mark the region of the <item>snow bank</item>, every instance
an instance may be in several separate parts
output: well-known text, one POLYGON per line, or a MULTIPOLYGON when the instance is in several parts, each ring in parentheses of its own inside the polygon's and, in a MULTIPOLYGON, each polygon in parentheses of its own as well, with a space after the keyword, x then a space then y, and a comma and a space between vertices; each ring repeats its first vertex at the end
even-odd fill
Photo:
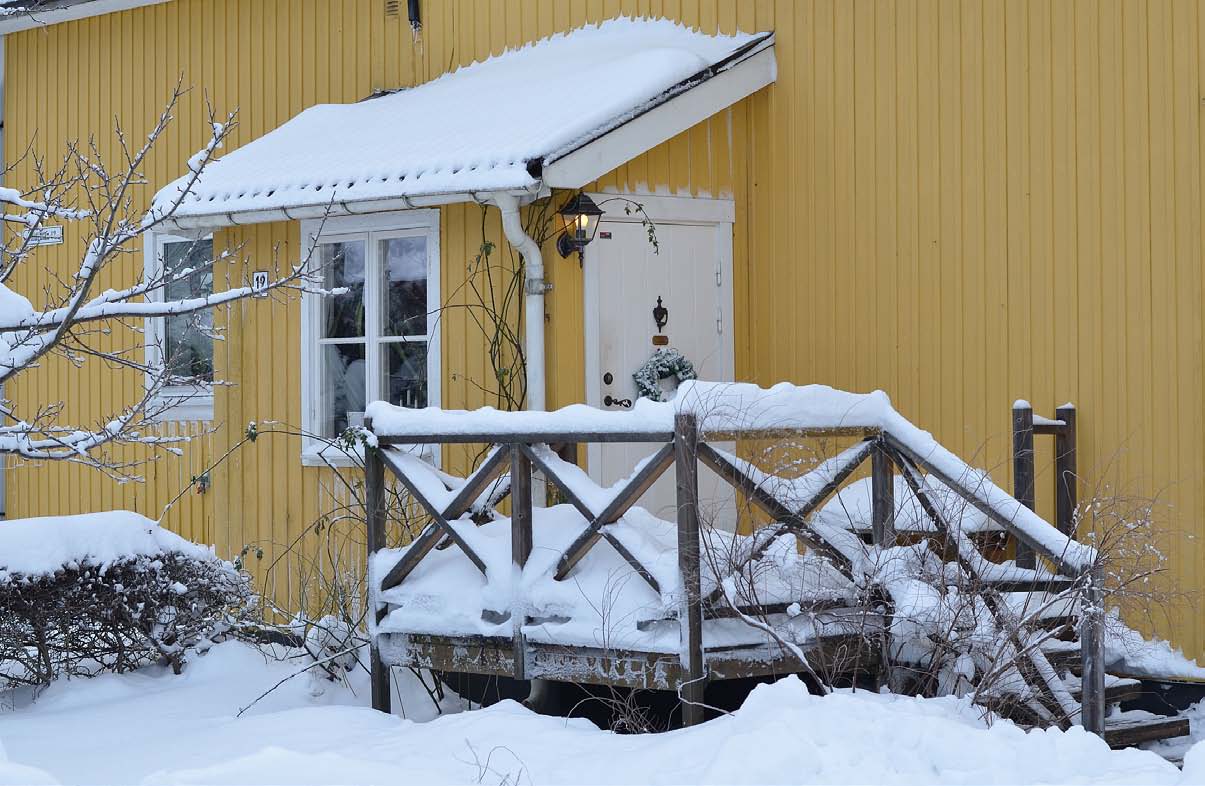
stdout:
MULTIPOLYGON (((247 644, 219 644, 177 678, 157 668, 88 680, 55 683, 35 704, 0 713, 0 733, 12 766, 34 767, 22 782, 38 782, 39 769, 66 783, 240 784, 499 783, 509 774, 509 783, 617 784, 804 783, 1045 783, 1201 784, 1205 745, 1188 753, 1184 774, 1150 751, 1112 751, 1099 739, 1078 729, 1025 732, 1007 721, 986 728, 977 710, 962 699, 922 699, 842 690, 823 698, 809 695, 795 677, 757 688, 736 713, 690 729, 655 735, 617 735, 597 729, 587 721, 539 716, 512 702, 417 723, 371 711, 364 676, 357 670, 349 687, 336 686, 315 700, 303 679, 291 680, 238 719, 237 711, 297 668, 295 664, 268 660, 247 644)), ((425 721, 434 707, 406 669, 396 672, 405 710, 425 721)))
MULTIPOLYGON (((471 65, 417 87, 355 103, 311 107, 278 128, 227 155, 207 168, 175 214, 180 217, 428 195, 529 188, 539 182, 527 168, 528 161, 551 160, 638 112, 683 81, 724 60, 754 38, 750 35, 710 36, 669 21, 620 18, 562 33, 471 65)), ((162 210, 178 197, 186 180, 182 178, 158 192, 151 211, 162 210)))
POLYGON ((50 575, 63 568, 87 565, 103 567, 130 557, 176 553, 199 559, 215 559, 212 550, 193 543, 159 526, 156 522, 130 511, 111 511, 86 514, 0 521, 0 582, 16 574, 28 577, 50 575))
POLYGON ((1026 733, 1008 722, 985 729, 975 710, 960 702, 841 692, 822 698, 810 696, 796 678, 788 678, 756 688, 738 712, 695 728, 657 735, 623 736, 599 731, 583 721, 535 716, 512 701, 419 725, 377 727, 358 721, 367 739, 351 749, 275 744, 248 755, 197 768, 154 773, 155 782, 166 784, 348 783, 399 781, 429 783, 698 784, 850 783, 913 784, 1127 783, 1176 784, 1182 781, 1176 768, 1149 751, 1111 751, 1101 740, 1080 730, 1026 733))
POLYGON ((59 783, 50 774, 34 767, 14 763, 9 761, 4 747, 0 744, 0 786, 39 786, 43 784, 54 784, 59 783))

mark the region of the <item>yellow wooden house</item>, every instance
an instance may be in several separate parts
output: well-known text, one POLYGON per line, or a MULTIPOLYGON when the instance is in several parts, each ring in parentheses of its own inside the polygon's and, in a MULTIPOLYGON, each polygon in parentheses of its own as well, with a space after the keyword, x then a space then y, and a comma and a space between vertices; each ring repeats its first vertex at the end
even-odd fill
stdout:
MULTIPOLYGON (((636 395, 630 376, 663 336, 711 379, 824 383, 851 391, 886 390, 898 409, 956 451, 1009 482, 1012 401, 1023 397, 1042 415, 1071 400, 1078 408, 1079 472, 1087 493, 1106 484, 1162 500, 1170 587, 1188 593, 1205 589, 1205 385, 1202 355, 1205 11, 1193 0, 166 0, 60 0, 33 16, 3 17, 3 158, 16 162, 27 148, 53 157, 68 140, 94 136, 102 153, 115 155, 114 118, 136 137, 150 127, 178 79, 191 88, 150 162, 144 207, 169 190, 208 135, 206 102, 239 120, 223 158, 144 252, 148 266, 180 254, 239 249, 239 278, 315 255, 327 261, 331 286, 354 285, 334 306, 317 297, 248 300, 214 315, 223 337, 211 345, 213 389, 191 397, 160 425, 166 432, 196 434, 180 458, 149 463, 145 483, 118 484, 69 464, 5 467, 4 502, 10 518, 128 507, 164 523, 231 556, 250 544, 270 561, 347 495, 316 445, 355 421, 372 398, 456 408, 523 404, 549 409, 576 402, 621 409, 636 395), (582 193, 603 211, 589 246, 559 254, 557 210, 582 193), (499 351, 483 303, 522 329, 499 351), (522 252, 528 280, 479 282, 482 264, 513 271, 522 252), (511 375, 518 346, 532 362, 521 379, 511 375), (423 127, 423 146, 397 129, 423 127), (244 442, 250 422, 264 437, 244 442)), ((4 393, 19 401, 67 401, 65 417, 87 422, 134 398, 144 382, 136 375, 51 362, 4 393)), ((1205 655, 1205 622, 1180 609, 1155 624, 1190 656, 1205 655)), ((1051 444, 1038 443, 1038 509, 1052 513, 1051 444)), ((39 250, 51 269, 69 270, 80 240, 68 230, 64 243, 39 250)), ((28 157, 7 176, 12 186, 33 180, 28 157)), ((283 571, 272 589, 287 607, 294 589, 283 571)), ((602 473, 606 456, 580 457, 602 473)))

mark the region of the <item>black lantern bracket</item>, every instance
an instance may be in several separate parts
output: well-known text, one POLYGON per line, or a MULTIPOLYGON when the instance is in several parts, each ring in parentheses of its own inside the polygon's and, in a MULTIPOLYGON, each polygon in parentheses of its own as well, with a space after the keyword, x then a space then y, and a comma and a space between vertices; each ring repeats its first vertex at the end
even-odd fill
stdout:
POLYGON ((577 193, 558 210, 564 228, 557 240, 557 249, 562 257, 566 258, 575 251, 579 253, 579 262, 581 262, 581 252, 594 238, 603 212, 587 194, 577 193))

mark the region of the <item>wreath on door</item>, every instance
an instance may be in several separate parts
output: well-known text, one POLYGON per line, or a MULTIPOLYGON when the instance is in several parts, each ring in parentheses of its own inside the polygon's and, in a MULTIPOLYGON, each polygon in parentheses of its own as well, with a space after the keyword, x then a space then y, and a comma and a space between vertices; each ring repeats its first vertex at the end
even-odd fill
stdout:
POLYGON ((670 348, 660 348, 632 375, 636 385, 638 396, 655 401, 666 401, 665 391, 660 387, 659 381, 673 377, 680 382, 696 379, 697 375, 692 363, 678 350, 670 348))

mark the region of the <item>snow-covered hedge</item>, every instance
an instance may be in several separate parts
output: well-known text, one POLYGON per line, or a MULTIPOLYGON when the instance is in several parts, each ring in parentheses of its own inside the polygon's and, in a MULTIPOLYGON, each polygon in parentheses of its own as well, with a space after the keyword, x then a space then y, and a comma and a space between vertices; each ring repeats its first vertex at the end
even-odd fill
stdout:
POLYGON ((126 671, 162 659, 179 672, 189 648, 223 630, 248 607, 252 598, 248 578, 237 566, 216 557, 212 550, 190 542, 133 512, 114 512, 0 522, 0 689, 24 684, 43 685, 60 676, 89 676, 102 671, 126 671))

